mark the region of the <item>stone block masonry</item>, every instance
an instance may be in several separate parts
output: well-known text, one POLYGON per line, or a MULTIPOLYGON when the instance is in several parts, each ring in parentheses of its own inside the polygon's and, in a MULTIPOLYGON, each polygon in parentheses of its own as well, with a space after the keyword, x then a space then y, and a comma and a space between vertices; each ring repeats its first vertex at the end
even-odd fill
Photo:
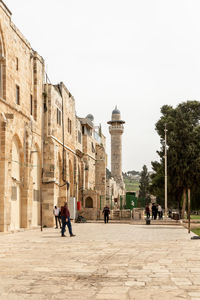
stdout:
POLYGON ((60 206, 71 197, 81 202, 84 210, 84 197, 92 191, 94 196, 92 202, 96 201, 97 195, 104 194, 106 185, 105 180, 106 156, 105 151, 105 138, 94 126, 90 113, 86 118, 78 118, 75 111, 75 99, 62 82, 55 85, 44 82, 44 75, 45 64, 43 59, 37 52, 32 49, 30 44, 13 23, 11 19, 11 13, 4 2, 0 0, 0 171, 0 231, 15 231, 21 228, 33 228, 39 226, 54 226, 53 206, 60 206), (100 162, 97 157, 101 150, 101 157, 100 162))

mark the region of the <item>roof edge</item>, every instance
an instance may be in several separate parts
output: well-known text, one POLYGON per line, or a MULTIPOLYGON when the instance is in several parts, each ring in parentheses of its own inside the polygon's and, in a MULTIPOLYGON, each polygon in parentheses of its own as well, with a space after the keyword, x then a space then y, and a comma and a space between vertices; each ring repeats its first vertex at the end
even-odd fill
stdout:
POLYGON ((2 4, 9 14, 11 17, 12 13, 7 6, 2 0, 0 0, 0 4, 2 4))

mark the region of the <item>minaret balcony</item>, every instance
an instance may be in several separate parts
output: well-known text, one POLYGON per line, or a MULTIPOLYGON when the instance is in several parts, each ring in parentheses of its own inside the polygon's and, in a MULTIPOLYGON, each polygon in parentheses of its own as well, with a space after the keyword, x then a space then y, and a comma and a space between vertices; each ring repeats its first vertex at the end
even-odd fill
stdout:
POLYGON ((109 132, 111 133, 118 134, 116 133, 122 134, 124 131, 124 126, 122 125, 118 125, 120 126, 109 126, 109 132))

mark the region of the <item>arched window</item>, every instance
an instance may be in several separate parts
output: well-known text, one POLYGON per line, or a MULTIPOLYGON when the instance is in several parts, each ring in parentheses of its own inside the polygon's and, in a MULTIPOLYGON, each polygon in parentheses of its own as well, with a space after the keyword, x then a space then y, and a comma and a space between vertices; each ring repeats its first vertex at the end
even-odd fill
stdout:
POLYGON ((93 208, 93 201, 91 197, 87 197, 85 201, 85 208, 93 208))

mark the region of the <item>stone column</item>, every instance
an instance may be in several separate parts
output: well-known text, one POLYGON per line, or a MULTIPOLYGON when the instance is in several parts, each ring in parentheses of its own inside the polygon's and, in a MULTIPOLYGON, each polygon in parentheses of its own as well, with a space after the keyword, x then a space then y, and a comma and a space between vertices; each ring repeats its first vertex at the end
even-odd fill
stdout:
POLYGON ((113 110, 112 115, 112 120, 107 123, 111 126, 109 126, 109 131, 111 135, 111 174, 115 181, 120 184, 123 184, 122 171, 122 136, 124 129, 123 124, 126 122, 121 120, 121 117, 120 112, 117 108, 117 107, 113 110))

